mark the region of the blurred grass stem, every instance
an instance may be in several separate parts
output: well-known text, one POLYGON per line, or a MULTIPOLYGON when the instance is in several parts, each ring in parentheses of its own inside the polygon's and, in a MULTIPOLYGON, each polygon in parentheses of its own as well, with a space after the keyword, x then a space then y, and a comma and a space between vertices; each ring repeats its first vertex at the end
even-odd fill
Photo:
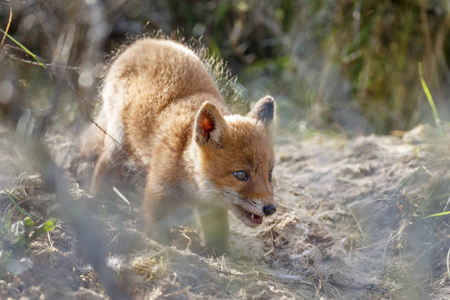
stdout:
POLYGON ((1 29, 0 28, 0 32, 1 32, 9 38, 21 48, 28 54, 33 57, 34 60, 40 64, 38 65, 40 65, 46 69, 47 67, 37 58, 35 54, 34 54, 28 49, 26 47, 16 40, 6 32, 1 29))
POLYGON ((421 83, 425 94, 432 109, 434 118, 435 119, 436 127, 438 128, 441 138, 443 138, 443 133, 442 128, 440 124, 440 121, 437 110, 436 108, 431 94, 424 79, 422 71, 421 63, 419 61, 418 66, 419 74, 421 83))

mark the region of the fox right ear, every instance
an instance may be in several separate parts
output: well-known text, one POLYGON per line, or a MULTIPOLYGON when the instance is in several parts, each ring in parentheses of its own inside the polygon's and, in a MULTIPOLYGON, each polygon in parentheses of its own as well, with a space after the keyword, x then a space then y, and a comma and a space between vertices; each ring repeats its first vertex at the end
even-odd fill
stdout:
POLYGON ((275 102, 271 96, 265 96, 265 97, 257 101, 257 102, 253 108, 248 114, 248 116, 256 119, 262 123, 265 127, 266 129, 270 131, 272 129, 274 116, 276 107, 275 102))
POLYGON ((204 145, 210 141, 220 146, 224 137, 228 131, 228 126, 225 120, 222 115, 218 110, 215 105, 209 102, 205 102, 198 112, 196 116, 194 134, 195 141, 200 145, 204 145))

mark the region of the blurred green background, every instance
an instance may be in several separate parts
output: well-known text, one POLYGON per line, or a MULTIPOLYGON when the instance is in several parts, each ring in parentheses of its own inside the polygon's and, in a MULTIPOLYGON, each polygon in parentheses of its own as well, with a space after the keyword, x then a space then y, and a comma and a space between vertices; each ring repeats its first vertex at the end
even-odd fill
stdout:
MULTIPOLYGON (((8 116, 14 116, 14 104, 29 107, 37 113, 46 109, 54 87, 63 77, 69 84, 64 87, 64 118, 70 122, 76 120, 79 110, 74 90, 87 99, 94 99, 99 75, 108 58, 104 56, 136 36, 157 30, 167 34, 177 31, 186 38, 200 38, 210 48, 210 53, 226 61, 233 75, 237 75, 238 81, 235 87, 249 103, 267 94, 272 94, 278 103, 279 127, 290 132, 300 133, 310 129, 324 129, 342 132, 387 134, 392 130, 407 130, 422 122, 433 122, 432 113, 421 86, 417 63, 422 62, 424 77, 431 91, 441 119, 449 120, 450 52, 450 1, 446 0, 273 0, 252 0, 242 1, 234 0, 186 1, 164 0, 153 1, 135 0, 90 0, 80 1, 56 0, 12 1, 0 0, 0 28, 6 29, 11 15, 9 34, 50 65, 50 70, 21 62, 16 59, 33 60, 19 50, 5 45, 15 45, 7 38, 1 47, 0 61, 3 71, 0 77, 0 104, 8 116), (56 70, 58 66, 65 66, 64 71, 56 70)), ((58 113, 52 117, 58 120, 58 113)))

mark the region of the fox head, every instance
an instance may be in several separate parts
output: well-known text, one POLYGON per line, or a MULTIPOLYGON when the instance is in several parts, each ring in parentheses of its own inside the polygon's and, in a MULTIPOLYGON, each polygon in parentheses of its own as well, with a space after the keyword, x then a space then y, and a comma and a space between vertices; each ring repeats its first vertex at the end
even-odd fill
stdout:
POLYGON ((193 135, 195 142, 197 161, 196 168, 196 176, 203 196, 231 210, 245 224, 252 227, 260 226, 264 217, 273 214, 276 210, 274 203, 274 192, 272 180, 272 173, 275 159, 270 134, 273 123, 275 108, 275 102, 269 95, 258 101, 254 107, 246 116, 236 115, 222 115, 214 104, 205 102, 196 115, 193 135))

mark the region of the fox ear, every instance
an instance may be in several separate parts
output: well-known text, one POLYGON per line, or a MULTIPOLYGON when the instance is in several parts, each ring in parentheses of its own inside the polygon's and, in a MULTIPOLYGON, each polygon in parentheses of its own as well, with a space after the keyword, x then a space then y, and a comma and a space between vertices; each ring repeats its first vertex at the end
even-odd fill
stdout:
POLYGON ((257 101, 257 102, 253 108, 248 114, 247 116, 251 117, 260 121, 266 128, 266 129, 270 131, 273 125, 273 122, 275 110, 275 102, 271 96, 265 96, 265 97, 257 101))
POLYGON ((194 133, 194 137, 196 141, 199 145, 204 145, 209 142, 212 142, 219 146, 222 144, 222 141, 228 131, 228 126, 222 114, 218 110, 215 105, 209 102, 205 102, 198 112, 196 116, 194 133))

